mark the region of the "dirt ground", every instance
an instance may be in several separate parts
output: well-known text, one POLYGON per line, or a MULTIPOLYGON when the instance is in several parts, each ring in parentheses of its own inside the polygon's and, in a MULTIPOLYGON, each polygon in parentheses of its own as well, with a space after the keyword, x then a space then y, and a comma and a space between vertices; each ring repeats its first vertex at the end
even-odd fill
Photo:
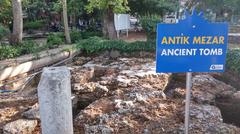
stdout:
POLYGON ((120 39, 124 40, 128 42, 141 41, 146 41, 147 39, 146 34, 143 32, 138 32, 130 31, 128 37, 127 37, 126 33, 121 33, 120 35, 120 39))

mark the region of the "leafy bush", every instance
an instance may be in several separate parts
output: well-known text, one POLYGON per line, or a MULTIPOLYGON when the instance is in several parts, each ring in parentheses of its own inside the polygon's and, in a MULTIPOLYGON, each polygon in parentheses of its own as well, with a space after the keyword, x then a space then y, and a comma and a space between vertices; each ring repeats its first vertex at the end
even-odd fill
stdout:
POLYGON ((160 17, 156 15, 151 15, 153 16, 142 16, 140 19, 140 23, 145 32, 146 32, 147 36, 147 40, 154 40, 156 39, 157 25, 159 22, 160 24, 160 17))
POLYGON ((98 37, 91 37, 91 38, 83 40, 80 41, 76 46, 77 49, 80 49, 86 51, 86 52, 92 54, 90 53, 95 53, 108 50, 117 50, 121 52, 126 52, 143 51, 154 51, 155 49, 155 43, 147 42, 140 42, 140 41, 132 43, 128 43, 124 41, 120 40, 108 40, 98 37))
POLYGON ((16 57, 20 55, 20 51, 19 48, 17 48, 13 46, 2 44, 4 45, 0 45, 0 60, 7 59, 8 58, 12 58, 16 57))
POLYGON ((103 36, 103 33, 100 31, 91 32, 89 31, 85 31, 81 32, 82 39, 88 39, 88 38, 96 36, 101 37, 103 36))
POLYGON ((16 58, 14 57, 20 56, 26 54, 34 54, 32 55, 36 57, 34 58, 38 58, 39 54, 41 51, 49 49, 54 48, 59 45, 63 43, 62 38, 62 34, 51 34, 48 39, 49 39, 49 41, 48 43, 44 45, 40 45, 35 42, 31 40, 25 41, 20 44, 14 46, 7 44, 0 44, 0 60, 11 58, 16 58))
POLYGON ((10 33, 9 29, 6 28, 0 24, 0 40, 4 37, 5 37, 10 33))
POLYGON ((16 58, 14 57, 20 56, 26 54, 34 54, 34 55, 41 51, 42 50, 48 49, 48 48, 43 46, 39 46, 36 42, 29 40, 30 41, 25 41, 22 43, 16 46, 14 46, 6 44, 0 44, 0 60, 11 58, 16 58))
POLYGON ((76 43, 78 41, 82 39, 82 36, 80 31, 74 30, 70 32, 70 35, 72 43, 76 43))
POLYGON ((24 27, 23 25, 24 30, 37 30, 43 28, 45 25, 45 21, 43 20, 35 20, 37 21, 24 22, 24 27))
POLYGON ((31 41, 26 41, 24 42, 20 45, 19 46, 21 55, 25 54, 36 53, 40 51, 41 47, 42 46, 39 46, 36 42, 29 40, 31 41))
MULTIPOLYGON (((81 40, 83 39, 87 39, 91 37, 95 37, 96 36, 101 37, 103 36, 102 32, 98 31, 99 32, 94 31, 96 32, 82 31, 74 30, 70 32, 70 35, 72 43, 76 43, 81 40)), ((55 46, 53 47, 60 45, 61 43, 62 45, 65 39, 64 33, 60 32, 61 33, 51 33, 48 37, 47 41, 50 46, 55 46)))
POLYGON ((80 31, 82 32, 75 30, 74 30, 69 34, 71 34, 71 38, 73 43, 75 43, 81 39, 88 39, 88 38, 97 36, 98 37, 102 37, 103 35, 104 34, 100 31, 80 31))
POLYGON ((226 68, 231 70, 232 71, 236 72, 236 73, 240 74, 240 49, 229 49, 227 55, 226 68))
POLYGON ((52 33, 48 35, 47 40, 47 47, 49 48, 53 48, 57 47, 62 44, 64 43, 64 35, 61 33, 54 34, 52 33))

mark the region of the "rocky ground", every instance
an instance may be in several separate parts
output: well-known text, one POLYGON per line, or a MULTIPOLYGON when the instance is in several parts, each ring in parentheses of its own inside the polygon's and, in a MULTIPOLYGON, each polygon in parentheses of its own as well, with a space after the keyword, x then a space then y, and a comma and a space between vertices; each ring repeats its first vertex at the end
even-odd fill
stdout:
MULTIPOLYGON (((109 56, 104 55, 95 57, 78 57, 74 60, 73 64, 69 65, 72 75, 73 110, 74 114, 74 130, 76 134, 110 134, 114 133, 125 134, 165 134, 180 134, 184 132, 184 112, 185 86, 184 75, 160 74, 155 74, 155 59, 150 56, 146 55, 137 58, 129 57, 121 58, 117 56, 111 56, 115 58, 109 58, 109 56)), ((192 99, 190 115, 191 119, 190 128, 190 133, 203 134, 207 133, 212 134, 236 134, 240 132, 240 128, 235 126, 240 124, 230 125, 231 121, 226 124, 220 111, 219 106, 225 106, 222 100, 227 100, 237 102, 240 98, 240 93, 237 89, 218 80, 207 74, 196 74, 193 78, 192 99)), ((40 133, 40 124, 38 106, 36 97, 27 97, 13 99, 8 97, 8 94, 1 94, 0 109, 0 128, 4 134, 9 134, 21 132, 25 134, 32 133, 40 133), (18 99, 23 99, 17 102, 18 99)), ((235 110, 237 112, 240 108, 235 110)))

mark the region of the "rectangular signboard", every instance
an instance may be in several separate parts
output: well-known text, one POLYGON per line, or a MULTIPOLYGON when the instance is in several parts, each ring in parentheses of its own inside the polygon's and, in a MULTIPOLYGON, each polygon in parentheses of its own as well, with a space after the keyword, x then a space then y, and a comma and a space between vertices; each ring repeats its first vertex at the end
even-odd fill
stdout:
POLYGON ((223 72, 225 68, 225 64, 227 48, 228 36, 228 23, 211 23, 203 19, 202 14, 197 15, 194 11, 192 16, 187 14, 184 20, 180 20, 178 24, 158 24, 157 31, 157 72, 223 72))

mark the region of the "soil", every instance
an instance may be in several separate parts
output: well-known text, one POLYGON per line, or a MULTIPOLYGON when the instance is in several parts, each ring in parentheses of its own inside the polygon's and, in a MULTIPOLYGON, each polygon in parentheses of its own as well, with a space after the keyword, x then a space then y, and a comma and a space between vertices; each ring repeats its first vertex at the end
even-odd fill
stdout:
POLYGON ((136 32, 130 31, 132 32, 129 32, 128 38, 127 35, 124 33, 120 34, 120 39, 124 40, 128 42, 142 41, 146 41, 147 39, 146 34, 143 32, 136 32))

